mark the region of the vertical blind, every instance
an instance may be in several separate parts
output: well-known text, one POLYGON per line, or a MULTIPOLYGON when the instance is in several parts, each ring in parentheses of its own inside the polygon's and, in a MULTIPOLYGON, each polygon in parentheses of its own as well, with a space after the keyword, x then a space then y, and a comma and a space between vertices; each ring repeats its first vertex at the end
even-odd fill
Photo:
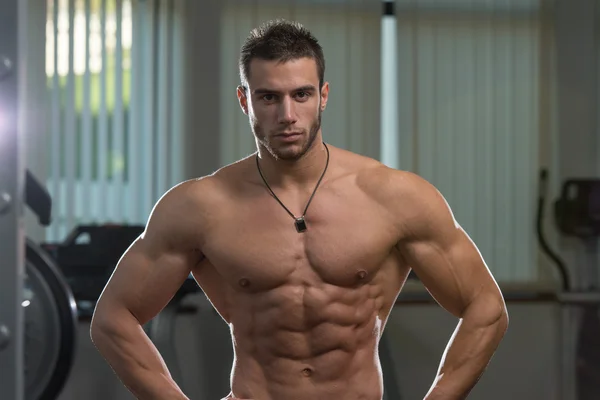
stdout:
POLYGON ((380 114, 380 94, 381 24, 382 6, 380 2, 371 0, 323 1, 284 0, 280 1, 222 0, 221 38, 222 93, 221 98, 221 161, 226 165, 257 150, 247 117, 242 113, 235 95, 236 86, 240 83, 238 60, 240 48, 252 29, 271 19, 283 18, 300 22, 316 36, 324 50, 326 64, 325 79, 330 85, 329 101, 322 120, 323 135, 326 142, 375 158, 379 158, 380 114))
POLYGON ((423 1, 397 0, 397 18, 400 167, 416 172, 434 184, 447 199, 458 221, 475 241, 498 281, 530 282, 538 279, 537 244, 535 230, 540 122, 540 61, 541 26, 538 0, 496 0, 484 2, 435 0, 423 1))
POLYGON ((182 56, 179 17, 183 0, 148 0, 136 2, 129 0, 48 0, 46 55, 46 70, 51 101, 51 112, 48 187, 54 202, 54 221, 48 230, 46 240, 61 241, 75 225, 113 223, 143 224, 156 200, 182 176, 176 154, 180 151, 181 72, 182 56))

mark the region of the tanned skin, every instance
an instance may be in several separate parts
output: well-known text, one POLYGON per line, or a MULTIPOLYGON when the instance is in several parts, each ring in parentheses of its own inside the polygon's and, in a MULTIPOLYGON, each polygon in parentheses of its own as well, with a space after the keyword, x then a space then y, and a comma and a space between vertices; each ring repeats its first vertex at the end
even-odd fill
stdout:
MULTIPOLYGON (((171 377, 161 357, 141 328, 168 303, 190 272, 225 322, 230 326, 235 354, 228 399, 279 400, 352 399, 380 400, 384 393, 377 347, 390 312, 411 268, 438 303, 459 320, 429 391, 423 394, 426 399, 464 399, 483 373, 507 329, 508 319, 503 296, 474 243, 458 224, 442 195, 428 182, 414 174, 388 168, 377 161, 329 145, 330 165, 306 215, 307 231, 298 234, 291 218, 270 194, 257 171, 255 154, 200 179, 184 182, 166 193, 154 207, 145 231, 124 254, 97 304, 90 333, 96 346, 129 390, 139 399, 187 399, 171 377)), ((327 103, 329 86, 326 82, 320 89, 315 60, 303 58, 284 62, 253 59, 247 88, 238 88, 239 105, 248 116, 256 139, 260 166, 273 191, 296 216, 300 216, 326 164, 326 153, 319 122, 327 103), (291 132, 299 134, 288 140, 278 134, 291 132)))

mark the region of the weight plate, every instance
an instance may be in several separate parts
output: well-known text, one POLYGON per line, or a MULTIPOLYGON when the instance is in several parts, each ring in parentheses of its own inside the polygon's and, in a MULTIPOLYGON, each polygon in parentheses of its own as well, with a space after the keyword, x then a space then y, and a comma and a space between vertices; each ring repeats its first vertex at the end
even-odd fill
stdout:
POLYGON ((36 244, 28 239, 26 247, 26 271, 24 290, 25 332, 25 391, 27 400, 54 400, 63 388, 71 369, 76 344, 77 314, 76 304, 70 289, 60 271, 49 256, 36 244))
POLYGON ((23 304, 25 319, 25 339, 24 343, 25 389, 27 399, 35 400, 39 398, 50 380, 57 361, 61 332, 60 319, 52 291, 39 271, 27 260, 24 281, 24 300, 23 304))

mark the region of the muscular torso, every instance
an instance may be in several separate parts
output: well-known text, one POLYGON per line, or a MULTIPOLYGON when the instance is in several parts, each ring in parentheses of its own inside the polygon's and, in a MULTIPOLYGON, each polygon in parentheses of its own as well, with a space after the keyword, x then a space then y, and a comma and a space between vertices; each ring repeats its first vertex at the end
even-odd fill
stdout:
MULTIPOLYGON (((228 174, 218 204, 206 214, 201 246, 205 259, 193 271, 196 279, 214 306, 231 328, 235 354, 232 376, 232 395, 239 398, 259 400, 282 399, 351 399, 379 400, 382 396, 382 382, 377 352, 382 329, 409 270, 395 249, 399 234, 386 209, 369 191, 369 185, 361 185, 360 171, 337 171, 339 175, 323 181, 306 214, 307 232, 296 233, 293 220, 257 180, 244 180, 244 168, 238 167, 239 171, 228 174)), ((310 193, 281 193, 280 198, 296 215, 303 208, 310 193)))

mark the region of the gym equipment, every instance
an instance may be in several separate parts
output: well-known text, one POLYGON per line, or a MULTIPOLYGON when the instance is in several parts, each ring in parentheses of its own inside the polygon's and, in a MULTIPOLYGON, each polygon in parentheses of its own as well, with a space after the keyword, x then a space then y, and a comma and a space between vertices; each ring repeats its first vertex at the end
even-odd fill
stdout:
MULTIPOLYGON (((581 313, 581 317, 576 348, 576 390, 578 399, 596 399, 600 390, 600 304, 598 297, 598 291, 599 287, 598 274, 599 267, 597 262, 592 261, 586 268, 585 274, 586 282, 582 282, 582 289, 585 293, 596 294, 596 299, 591 298, 587 301, 578 303, 581 313)), ((556 201, 554 212, 558 228, 564 235, 574 237, 584 241, 585 248, 590 254, 597 253, 597 242, 600 235, 600 180, 584 179, 569 179, 563 185, 561 198, 556 201)))
MULTIPOLYGON (((24 400, 48 400, 55 399, 62 389, 69 375, 74 355, 76 343, 77 316, 74 298, 64 278, 47 253, 29 238, 25 238, 25 264, 20 308, 23 315, 23 389, 16 389, 23 392, 24 400)), ((47 226, 50 222, 51 199, 43 187, 27 170, 25 176, 25 204, 38 215, 39 223, 47 226)))
POLYGON ((77 319, 76 308, 73 296, 59 270, 45 252, 31 240, 27 240, 25 277, 23 306, 25 311, 25 356, 24 360, 25 370, 25 400, 47 400, 55 399, 62 390, 71 370, 76 344, 76 331, 77 319))
POLYGON ((563 291, 557 298, 564 307, 575 307, 580 314, 574 357, 569 353, 571 349, 568 343, 564 343, 567 362, 574 358, 575 386, 576 398, 582 400, 597 399, 600 391, 600 289, 598 253, 597 248, 600 235, 600 179, 568 179, 563 184, 560 198, 555 201, 553 214, 558 230, 565 236, 583 240, 588 258, 582 268, 578 271, 584 278, 580 284, 574 283, 564 263, 549 247, 544 237, 541 220, 543 211, 547 177, 547 171, 543 170, 540 175, 541 185, 537 224, 539 237, 542 248, 556 264, 561 274, 563 291))
POLYGON ((81 225, 74 228, 61 243, 44 243, 40 245, 54 260, 65 277, 74 295, 79 315, 83 318, 91 317, 96 303, 122 255, 133 242, 144 230, 144 226, 106 225, 81 225))
POLYGON ((76 328, 76 316, 73 297, 60 272, 42 249, 26 237, 23 227, 23 215, 26 205, 37 215, 40 223, 47 226, 50 222, 51 201, 48 193, 25 167, 23 140, 24 133, 19 127, 19 105, 23 100, 19 85, 24 79, 25 68, 21 63, 19 37, 24 31, 24 27, 19 25, 28 11, 28 1, 3 0, 0 14, 0 118, 0 252, 3 264, 0 268, 0 387, 2 399, 19 400, 46 400, 56 398, 69 374, 75 346, 76 328))
POLYGON ((563 185, 561 197, 555 203, 554 211, 558 228, 564 235, 577 237, 583 239, 597 239, 600 235, 600 179, 569 179, 563 185))
MULTIPOLYGON (((27 238, 25 254, 25 271, 22 306, 24 310, 25 322, 24 358, 25 376, 25 400, 51 400, 56 398, 61 391, 70 373, 76 346, 77 312, 74 297, 64 277, 47 252, 31 240, 27 238)), ((27 205, 38 217, 40 224, 47 226, 51 220, 51 197, 30 172, 26 170, 25 187, 25 200, 27 205)))
MULTIPOLYGON (((81 318, 91 318, 96 304, 119 260, 137 237, 144 232, 144 225, 129 225, 107 224, 105 225, 81 225, 74 228, 62 243, 44 243, 40 246, 51 256, 61 270, 73 292, 78 313, 81 318)), ((181 369, 176 352, 174 340, 175 319, 179 314, 196 312, 196 308, 182 305, 183 300, 187 295, 200 290, 194 279, 190 276, 163 310, 154 318, 144 326, 144 330, 160 352, 176 382, 183 388, 181 369)))
POLYGON ((562 289, 565 293, 571 290, 571 281, 569 273, 563 261, 550 247, 545 238, 543 227, 543 215, 545 207, 545 200, 547 193, 547 184, 548 174, 547 170, 542 170, 540 174, 540 188, 539 192, 537 213, 536 220, 536 228, 540 245, 543 251, 553 260, 557 267, 561 278, 562 289))

